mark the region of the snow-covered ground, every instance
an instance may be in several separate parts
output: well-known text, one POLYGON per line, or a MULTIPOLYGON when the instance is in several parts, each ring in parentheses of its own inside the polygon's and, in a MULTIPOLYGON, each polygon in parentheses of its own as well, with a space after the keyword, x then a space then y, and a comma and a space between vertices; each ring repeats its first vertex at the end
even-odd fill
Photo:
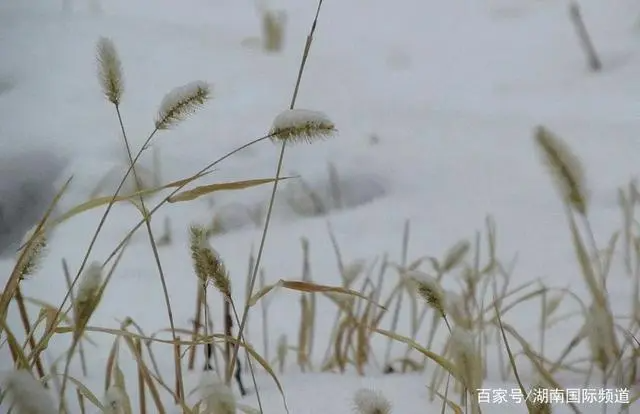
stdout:
MULTIPOLYGON (((300 237, 309 239, 313 280, 334 286, 340 282, 326 223, 330 221, 346 261, 372 260, 386 252, 399 262, 403 224, 408 219, 411 224, 410 260, 427 254, 439 257, 459 239, 472 239, 490 213, 498 225, 499 257, 507 263, 518 253, 513 286, 540 278, 553 287, 571 287, 577 294, 585 294, 561 204, 535 149, 531 131, 542 123, 561 135, 584 161, 592 197, 591 219, 601 246, 621 223, 615 190, 636 175, 640 150, 640 81, 640 3, 630 0, 581 0, 583 15, 604 65, 602 73, 589 73, 564 2, 545 0, 327 0, 324 4, 297 103, 298 107, 324 111, 335 123, 340 133, 334 140, 287 148, 284 172, 298 174, 319 191, 326 187, 328 162, 336 166, 353 207, 322 217, 300 217, 282 201, 277 203, 262 262, 268 282, 300 278, 301 260, 300 237)), ((260 20, 254 2, 233 0, 74 0, 72 12, 63 14, 61 0, 12 0, 0 3, 0 80, 12 87, 0 96, 0 152, 44 146, 69 156, 73 185, 61 204, 67 208, 86 200, 98 180, 115 167, 123 174, 126 167, 116 114, 102 94, 96 75, 95 45, 100 36, 112 38, 122 58, 126 87, 121 110, 130 139, 139 146, 151 131, 160 100, 171 89, 196 79, 212 83, 214 98, 199 113, 172 131, 158 133, 152 144, 160 159, 163 181, 184 178, 232 149, 267 133, 275 116, 289 105, 304 44, 317 4, 314 0, 271 0, 267 5, 287 12, 285 48, 280 54, 264 54, 252 39, 261 35, 260 20)), ((160 250, 177 326, 188 327, 193 316, 195 284, 188 248, 188 225, 208 222, 216 208, 233 224, 227 233, 211 239, 230 271, 238 302, 242 304, 248 256, 258 245, 261 231, 244 218, 238 204, 251 207, 267 203, 270 187, 214 195, 214 210, 205 199, 163 207, 153 221, 159 235, 168 216, 174 240, 160 250)), ((371 385, 391 399, 398 414, 428 411, 428 375, 384 376, 372 368, 370 376, 297 373, 294 364, 281 376, 290 413, 349 412, 354 390, 371 385)), ((115 328, 129 316, 149 333, 169 327, 162 292, 145 230, 135 235, 90 325, 115 328)), ((57 229, 41 274, 23 283, 24 294, 58 306, 66 290, 60 259, 66 258, 73 273, 78 267, 103 211, 99 208, 74 218, 57 229)), ((273 176, 279 147, 265 141, 223 162, 203 183, 273 176)), ((277 292, 270 303, 271 355, 281 334, 296 342, 300 297, 292 292, 277 292)), ((116 205, 92 253, 91 260, 103 260, 140 217, 133 205, 116 205)), ((98 395, 102 395, 105 363, 113 337, 93 333, 94 346, 87 344, 90 376, 83 381, 98 395)), ((506 314, 504 319, 534 340, 538 320, 527 305, 506 314)), ((277 388, 267 375, 257 377, 266 413, 285 412, 277 388)), ((614 308, 620 313, 630 310, 627 278, 614 272, 609 286, 614 308)), ((563 348, 578 326, 570 331, 549 332, 546 347, 551 355, 563 348)), ((317 338, 329 335, 334 309, 329 304, 319 318, 317 338)), ((251 317, 248 334, 262 351, 262 326, 259 315, 251 317)), ((46 351, 50 359, 62 354, 70 342, 57 336, 46 351)), ((486 387, 512 389, 515 385, 501 383, 497 370, 490 367, 486 387)), ((486 404, 485 412, 525 412, 524 406, 486 404)), ((172 375, 171 350, 157 347, 165 374, 172 375)), ((134 389, 135 363, 120 362, 134 389)), ((2 284, 13 266, 12 260, 0 261, 2 284)), ((528 384, 534 377, 523 358, 522 374, 528 384)), ((562 378, 567 386, 578 387, 583 378, 562 378)), ((581 412, 600 412, 600 406, 580 405, 581 412)), ((152 160, 148 153, 140 163, 150 168, 152 160)), ((255 393, 242 402, 255 407, 255 393)), ((10 359, 5 352, 0 362, 7 369, 10 359)), ((188 373, 190 387, 200 373, 188 373)), ((19 328, 16 313, 8 321, 19 328)), ((80 366, 74 363, 72 373, 79 376, 80 366)))

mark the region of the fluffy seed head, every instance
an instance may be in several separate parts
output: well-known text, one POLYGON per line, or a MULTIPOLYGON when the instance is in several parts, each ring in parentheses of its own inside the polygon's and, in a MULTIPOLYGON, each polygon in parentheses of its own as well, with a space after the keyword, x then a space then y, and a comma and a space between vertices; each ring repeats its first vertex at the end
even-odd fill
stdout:
MULTIPOLYGON (((28 231, 23 240, 22 244, 26 249, 29 240, 33 239, 28 251, 26 252, 24 264, 20 270, 20 277, 25 278, 34 274, 38 271, 43 260, 47 252, 47 237, 44 229, 43 229, 35 235, 35 230, 37 229, 37 225, 28 231)), ((22 251, 17 254, 20 255, 22 251)))
POLYGON ((473 391, 482 388, 482 363, 479 355, 476 349, 474 337, 471 332, 460 327, 455 327, 451 335, 450 342, 451 347, 450 351, 452 359, 456 367, 459 379, 462 380, 468 390, 473 391))
POLYGON ((155 123, 157 130, 165 130, 176 126, 203 106, 211 97, 211 87, 208 83, 200 81, 195 81, 180 87, 175 88, 164 97, 161 103, 155 123))
POLYGON ((190 250, 196 276, 200 279, 202 283, 206 283, 207 279, 207 270, 205 267, 203 262, 200 257, 200 250, 201 240, 207 237, 206 231, 203 227, 195 225, 191 225, 189 229, 190 250))
POLYGON ((91 262, 85 269, 81 277, 76 298, 76 304, 81 305, 91 301, 95 296, 99 290, 102 280, 102 265, 98 262, 91 262))
POLYGON ((204 406, 202 411, 211 414, 234 414, 238 411, 235 397, 232 391, 228 386, 221 382, 213 371, 203 371, 198 388, 200 395, 202 405, 204 406))
POLYGON ((465 240, 457 243, 449 249, 441 265, 440 270, 442 273, 446 273, 450 271, 462 262, 470 248, 470 243, 465 240))
POLYGON ((331 136, 337 132, 335 125, 323 112, 301 109, 291 109, 282 112, 275 118, 270 132, 273 141, 293 143, 304 141, 311 143, 317 140, 327 138, 331 136))
POLYGON ((438 281, 434 278, 422 272, 413 270, 407 272, 406 275, 415 285, 417 292, 426 302, 430 306, 439 313, 443 318, 446 314, 444 305, 445 301, 444 296, 444 292, 438 281))
POLYGON ((574 155, 570 149, 560 138, 544 127, 538 126, 535 130, 535 139, 544 161, 547 165, 558 189, 565 202, 581 214, 585 215, 587 211, 588 199, 586 187, 586 178, 580 160, 574 155))
POLYGON ((212 247, 207 238, 205 229, 198 226, 190 226, 190 248, 195 272, 197 276, 203 284, 212 282, 216 289, 220 291, 226 299, 231 297, 231 284, 227 270, 220 256, 212 247))
POLYGON ((119 105, 124 89, 124 82, 121 62, 114 44, 110 39, 104 37, 99 39, 97 47, 97 54, 99 79, 103 92, 109 101, 115 105, 119 105))
POLYGON ((21 414, 55 414, 57 405, 54 402, 51 396, 38 380, 27 370, 16 370, 6 375, 2 386, 9 396, 14 407, 14 412, 21 414))
POLYGON ((211 280, 215 288, 226 298, 231 298, 231 285, 227 270, 222 260, 217 252, 213 248, 207 240, 202 240, 200 247, 201 255, 203 261, 208 272, 209 281, 211 280))
POLYGON ((606 371, 609 366, 618 359, 618 347, 613 326, 613 320, 609 312, 605 308, 593 303, 590 307, 586 316, 585 327, 588 341, 593 358, 598 366, 602 371, 606 371))
POLYGON ((390 402, 379 392, 364 388, 357 391, 354 396, 354 411, 358 414, 390 414, 392 406, 390 402))
POLYGON ((76 326, 75 334, 80 335, 85 326, 98 304, 100 297, 102 278, 102 265, 98 262, 93 262, 86 267, 81 277, 76 296, 74 306, 75 310, 76 326))

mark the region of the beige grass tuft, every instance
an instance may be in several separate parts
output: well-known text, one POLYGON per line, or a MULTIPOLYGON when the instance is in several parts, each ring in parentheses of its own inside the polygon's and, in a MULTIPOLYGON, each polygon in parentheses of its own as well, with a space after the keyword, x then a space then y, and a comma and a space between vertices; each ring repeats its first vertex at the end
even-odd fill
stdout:
POLYGON ((425 300, 427 304, 439 313, 442 317, 446 317, 445 308, 445 297, 444 291, 436 279, 420 271, 408 271, 406 275, 415 285, 418 294, 425 300))
POLYGON ((190 248, 195 272, 199 279, 205 284, 212 283, 217 290, 227 299, 231 299, 231 284, 227 270, 222 260, 217 252, 213 248, 206 237, 207 231, 202 227, 190 226, 190 248))
POLYGON ((77 337, 81 336, 87 323, 97 306, 100 298, 100 292, 102 280, 102 268, 100 262, 93 262, 86 268, 81 277, 76 296, 76 299, 74 303, 76 323, 74 332, 77 337))
POLYGON ((39 269, 48 249, 48 239, 45 230, 43 229, 36 233, 37 226, 33 228, 26 234, 22 244, 27 251, 26 253, 20 269, 20 278, 22 279, 34 275, 39 269), (29 245, 28 241, 32 239, 32 243, 29 245))
POLYGON ((97 51, 97 57, 99 68, 99 78, 103 92, 107 99, 115 105, 119 105, 124 91, 124 80, 121 62, 114 44, 110 39, 102 37, 98 42, 97 51))
POLYGON ((559 137, 543 126, 538 126, 535 130, 535 139, 544 160, 549 169, 554 180, 565 202, 581 214, 586 216, 588 204, 588 198, 586 180, 582 165, 579 159, 559 137))

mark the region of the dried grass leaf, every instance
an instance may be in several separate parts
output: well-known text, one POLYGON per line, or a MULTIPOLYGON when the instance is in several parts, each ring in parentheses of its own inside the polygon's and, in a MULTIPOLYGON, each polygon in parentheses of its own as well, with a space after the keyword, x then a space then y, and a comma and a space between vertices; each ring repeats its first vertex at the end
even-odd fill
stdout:
POLYGON ((356 291, 342 287, 330 286, 301 281, 289 281, 280 279, 277 283, 268 286, 262 289, 249 300, 250 306, 254 306, 259 300, 275 288, 280 287, 291 290, 310 293, 336 293, 343 294, 360 298, 372 303, 381 308, 387 310, 384 306, 380 305, 370 298, 356 291))
MULTIPOLYGON (((222 183, 201 186, 196 188, 179 193, 168 199, 169 203, 174 203, 194 200, 200 197, 219 191, 232 191, 245 189, 270 183, 277 181, 273 178, 269 178, 267 179, 256 179, 222 183)), ((295 177, 281 177, 278 181, 289 179, 295 177)))
POLYGON ((460 380, 456 367, 450 362, 442 356, 430 351, 423 347, 413 340, 407 337, 385 330, 374 327, 373 331, 380 334, 409 346, 437 364, 454 377, 460 380))

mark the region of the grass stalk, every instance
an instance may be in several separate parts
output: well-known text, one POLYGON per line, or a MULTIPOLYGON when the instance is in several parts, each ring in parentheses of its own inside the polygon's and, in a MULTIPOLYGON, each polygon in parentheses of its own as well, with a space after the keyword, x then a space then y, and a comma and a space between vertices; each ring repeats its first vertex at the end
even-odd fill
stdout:
MULTIPOLYGON (((252 295, 255 286, 267 236, 279 181, 281 174, 286 146, 286 141, 282 141, 280 152, 278 159, 274 183, 269 202, 263 230, 261 239, 251 280, 249 291, 252 295)), ((314 20, 309 34, 306 41, 290 106, 289 109, 294 109, 302 77, 313 39, 323 0, 319 0, 314 20)), ((237 360, 240 345, 248 316, 250 305, 248 298, 243 308, 242 318, 240 322, 231 361, 227 375, 229 378, 231 376, 237 360)))

